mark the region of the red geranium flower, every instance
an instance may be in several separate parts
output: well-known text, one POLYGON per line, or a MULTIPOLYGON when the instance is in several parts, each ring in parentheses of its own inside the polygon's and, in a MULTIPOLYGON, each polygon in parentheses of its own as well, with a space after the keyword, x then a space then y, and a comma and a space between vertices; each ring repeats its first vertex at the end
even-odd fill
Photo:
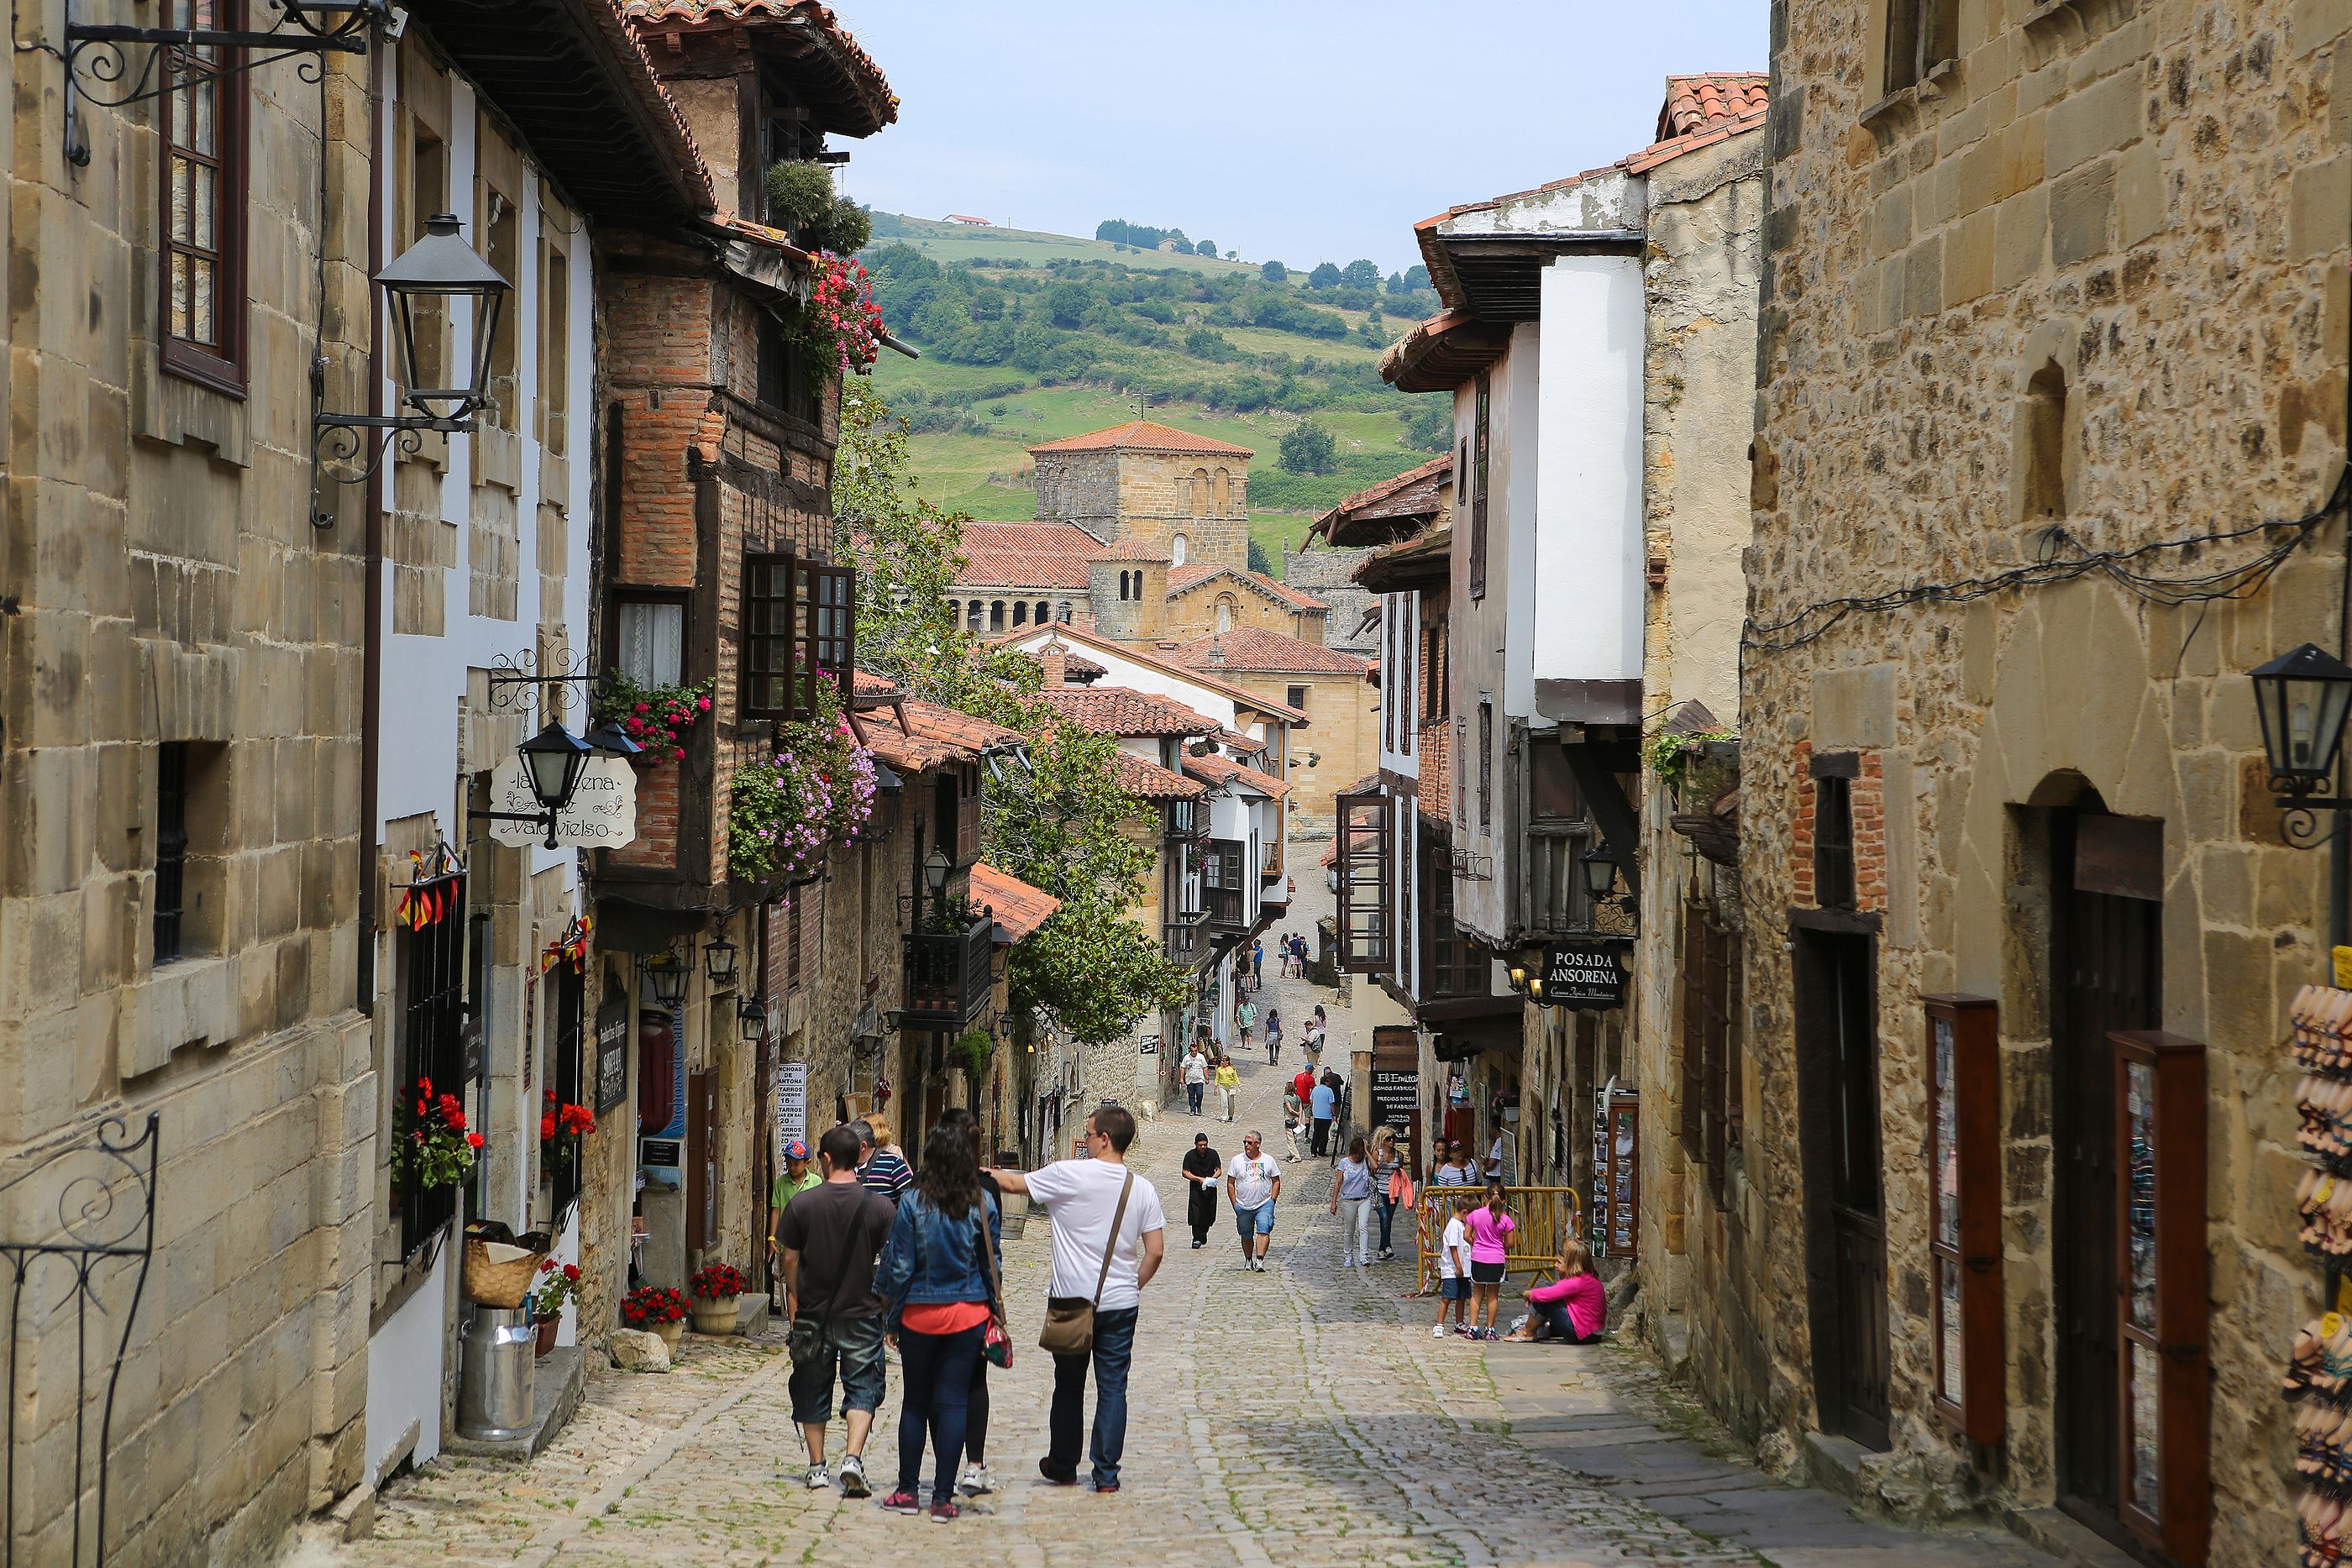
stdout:
POLYGON ((466 1140, 469 1147, 478 1150, 483 1147, 486 1141, 483 1134, 477 1132, 466 1134, 466 1140))
POLYGON ((541 1117, 540 1131, 542 1141, 551 1140, 556 1135, 557 1123, 555 1117, 550 1115, 541 1117))

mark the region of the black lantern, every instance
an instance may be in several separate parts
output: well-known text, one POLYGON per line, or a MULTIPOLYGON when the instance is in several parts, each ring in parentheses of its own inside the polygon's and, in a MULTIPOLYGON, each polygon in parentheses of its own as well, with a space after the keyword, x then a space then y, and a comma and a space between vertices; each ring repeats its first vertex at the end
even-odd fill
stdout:
POLYGON ((943 893, 952 868, 952 862, 943 850, 935 844, 924 860, 924 873, 926 884, 935 896, 943 893))
POLYGON ((2308 642, 2252 671, 2273 791, 2284 795, 2305 797, 2323 789, 2333 775, 2352 697, 2352 667, 2308 642))
MULTIPOLYGON (((538 735, 518 746, 530 791, 541 810, 552 818, 570 805, 593 747, 556 721, 550 721, 538 735)), ((551 821, 550 843, 552 848, 552 824, 551 821)))
POLYGON ((765 1036, 767 1014, 763 998, 754 995, 744 998, 739 1003, 738 1013, 742 1038, 746 1043, 756 1043, 765 1036))
POLYGON ((593 730, 584 737, 587 745, 598 751, 625 758, 636 757, 644 750, 643 747, 625 734, 617 725, 609 721, 593 730))
POLYGON ((1618 871, 1618 862, 1604 843, 1598 843, 1580 858, 1586 891, 1595 900, 1609 898, 1614 891, 1618 871))
POLYGON ((645 973, 656 1001, 665 1007, 675 1007, 683 1003, 691 969, 675 952, 667 952, 645 966, 645 973))
POLYGON ((736 981, 738 951, 735 945, 722 937, 705 944, 706 972, 713 989, 721 990, 731 988, 736 981))
POLYGON ((1515 993, 1524 993, 1528 983, 1528 975, 1525 967, 1519 964, 1514 964, 1507 967, 1507 974, 1509 985, 1515 993))
MULTIPOLYGON (((460 237, 458 219, 442 213, 425 219, 426 235, 384 267, 374 277, 390 298, 404 401, 434 423, 431 427, 457 432, 470 431, 474 415, 488 402, 491 356, 503 301, 512 286, 460 237), (420 383, 416 312, 421 303, 430 313, 435 302, 464 298, 473 302, 472 353, 465 385, 432 388, 420 383)), ((426 331, 438 329, 429 319, 426 331)))

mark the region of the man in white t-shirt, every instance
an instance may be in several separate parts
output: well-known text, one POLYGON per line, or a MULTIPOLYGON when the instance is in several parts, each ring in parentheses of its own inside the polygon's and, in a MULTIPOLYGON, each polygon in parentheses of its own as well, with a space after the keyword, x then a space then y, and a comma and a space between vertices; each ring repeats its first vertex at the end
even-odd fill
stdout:
POLYGON ((1262 1134, 1254 1129, 1244 1137, 1244 1151, 1227 1166, 1225 1184, 1247 1270, 1264 1271, 1282 1177, 1278 1163, 1263 1150, 1262 1134))
POLYGON ((1202 1115, 1205 1089, 1209 1076, 1209 1062, 1199 1043, 1194 1041, 1181 1063, 1189 1112, 1195 1116, 1202 1115))
POLYGON ((1118 1492, 1127 1417, 1127 1389, 1142 1289, 1153 1277, 1164 1258, 1164 1213, 1154 1185, 1127 1168, 1124 1156, 1137 1131, 1133 1115, 1122 1107, 1106 1104, 1087 1118, 1087 1159, 1058 1162, 1030 1173, 992 1172, 1003 1192, 1024 1193, 1050 1207, 1052 1247, 1048 1301, 1095 1301, 1091 1354, 1055 1356, 1047 1454, 1040 1462, 1040 1473, 1055 1485, 1076 1484, 1088 1366, 1096 1381, 1096 1408, 1088 1450, 1096 1492, 1118 1492))

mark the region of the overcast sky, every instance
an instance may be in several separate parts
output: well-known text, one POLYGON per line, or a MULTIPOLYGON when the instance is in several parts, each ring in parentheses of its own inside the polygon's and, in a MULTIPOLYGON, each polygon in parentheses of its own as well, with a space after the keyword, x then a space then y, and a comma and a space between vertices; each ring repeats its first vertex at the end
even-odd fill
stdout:
POLYGON ((1612 162, 1650 141, 1667 73, 1766 68, 1768 0, 1679 0, 1626 5, 1591 0, 836 0, 839 14, 881 66, 902 101, 899 121, 865 142, 834 141, 853 152, 846 188, 863 203, 922 218, 970 213, 1013 226, 1088 235, 1105 217, 1183 230, 1255 260, 1276 257, 1297 267, 1367 256, 1389 270, 1417 261, 1411 224, 1449 205, 1520 189, 1612 162))

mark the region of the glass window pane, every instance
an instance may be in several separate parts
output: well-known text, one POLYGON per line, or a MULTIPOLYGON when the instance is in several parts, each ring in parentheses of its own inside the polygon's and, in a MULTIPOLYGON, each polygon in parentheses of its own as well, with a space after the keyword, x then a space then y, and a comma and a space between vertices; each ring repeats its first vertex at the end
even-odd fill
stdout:
POLYGON ((173 338, 185 339, 190 335, 190 277, 191 259, 184 253, 174 252, 170 256, 171 274, 171 308, 170 332, 173 338))
POLYGON ((191 291, 187 336, 193 340, 206 345, 216 345, 219 339, 215 322, 215 263, 202 259, 190 258, 191 291))
POLYGON ((199 249, 217 252, 216 209, 217 171, 200 165, 192 165, 189 169, 191 180, 191 243, 199 249))
POLYGON ((1957 1262, 1937 1257, 1935 1261, 1938 1276, 1938 1322, 1940 1342, 1939 1392, 1945 1399, 1956 1405, 1962 1403, 1964 1361, 1961 1329, 1960 1270, 1957 1262))
POLYGON ((2152 1065, 2136 1061, 2126 1064, 2126 1157, 2128 1163, 2128 1190, 2126 1230, 2130 1287, 2129 1321, 2135 1326, 2151 1333, 2155 1331, 2156 1256, 2154 1094, 2152 1065))
POLYGON ((1957 1249, 1958 1242, 1958 1189, 1954 1024, 1949 1018, 1937 1017, 1931 1019, 1934 1112, 1932 1133, 1936 1194, 1935 1240, 1942 1246, 1957 1249))
POLYGON ((618 640, 620 670, 625 678, 641 686, 674 686, 681 684, 684 606, 676 603, 623 602, 619 607, 618 640))
POLYGON ((2134 1339, 2128 1342, 2126 1404, 2130 1463, 2128 1493, 2134 1506, 2147 1515, 2160 1520, 2159 1471, 2160 1414, 2158 1394, 2158 1354, 2154 1346, 2134 1339))
POLYGON ((220 87, 217 81, 200 76, 194 78, 184 95, 190 109, 185 122, 184 141, 191 149, 207 155, 217 155, 217 107, 220 87))
POLYGON ((171 169, 169 228, 170 239, 185 245, 191 241, 194 234, 194 204, 192 192, 195 167, 185 159, 174 156, 171 169))

